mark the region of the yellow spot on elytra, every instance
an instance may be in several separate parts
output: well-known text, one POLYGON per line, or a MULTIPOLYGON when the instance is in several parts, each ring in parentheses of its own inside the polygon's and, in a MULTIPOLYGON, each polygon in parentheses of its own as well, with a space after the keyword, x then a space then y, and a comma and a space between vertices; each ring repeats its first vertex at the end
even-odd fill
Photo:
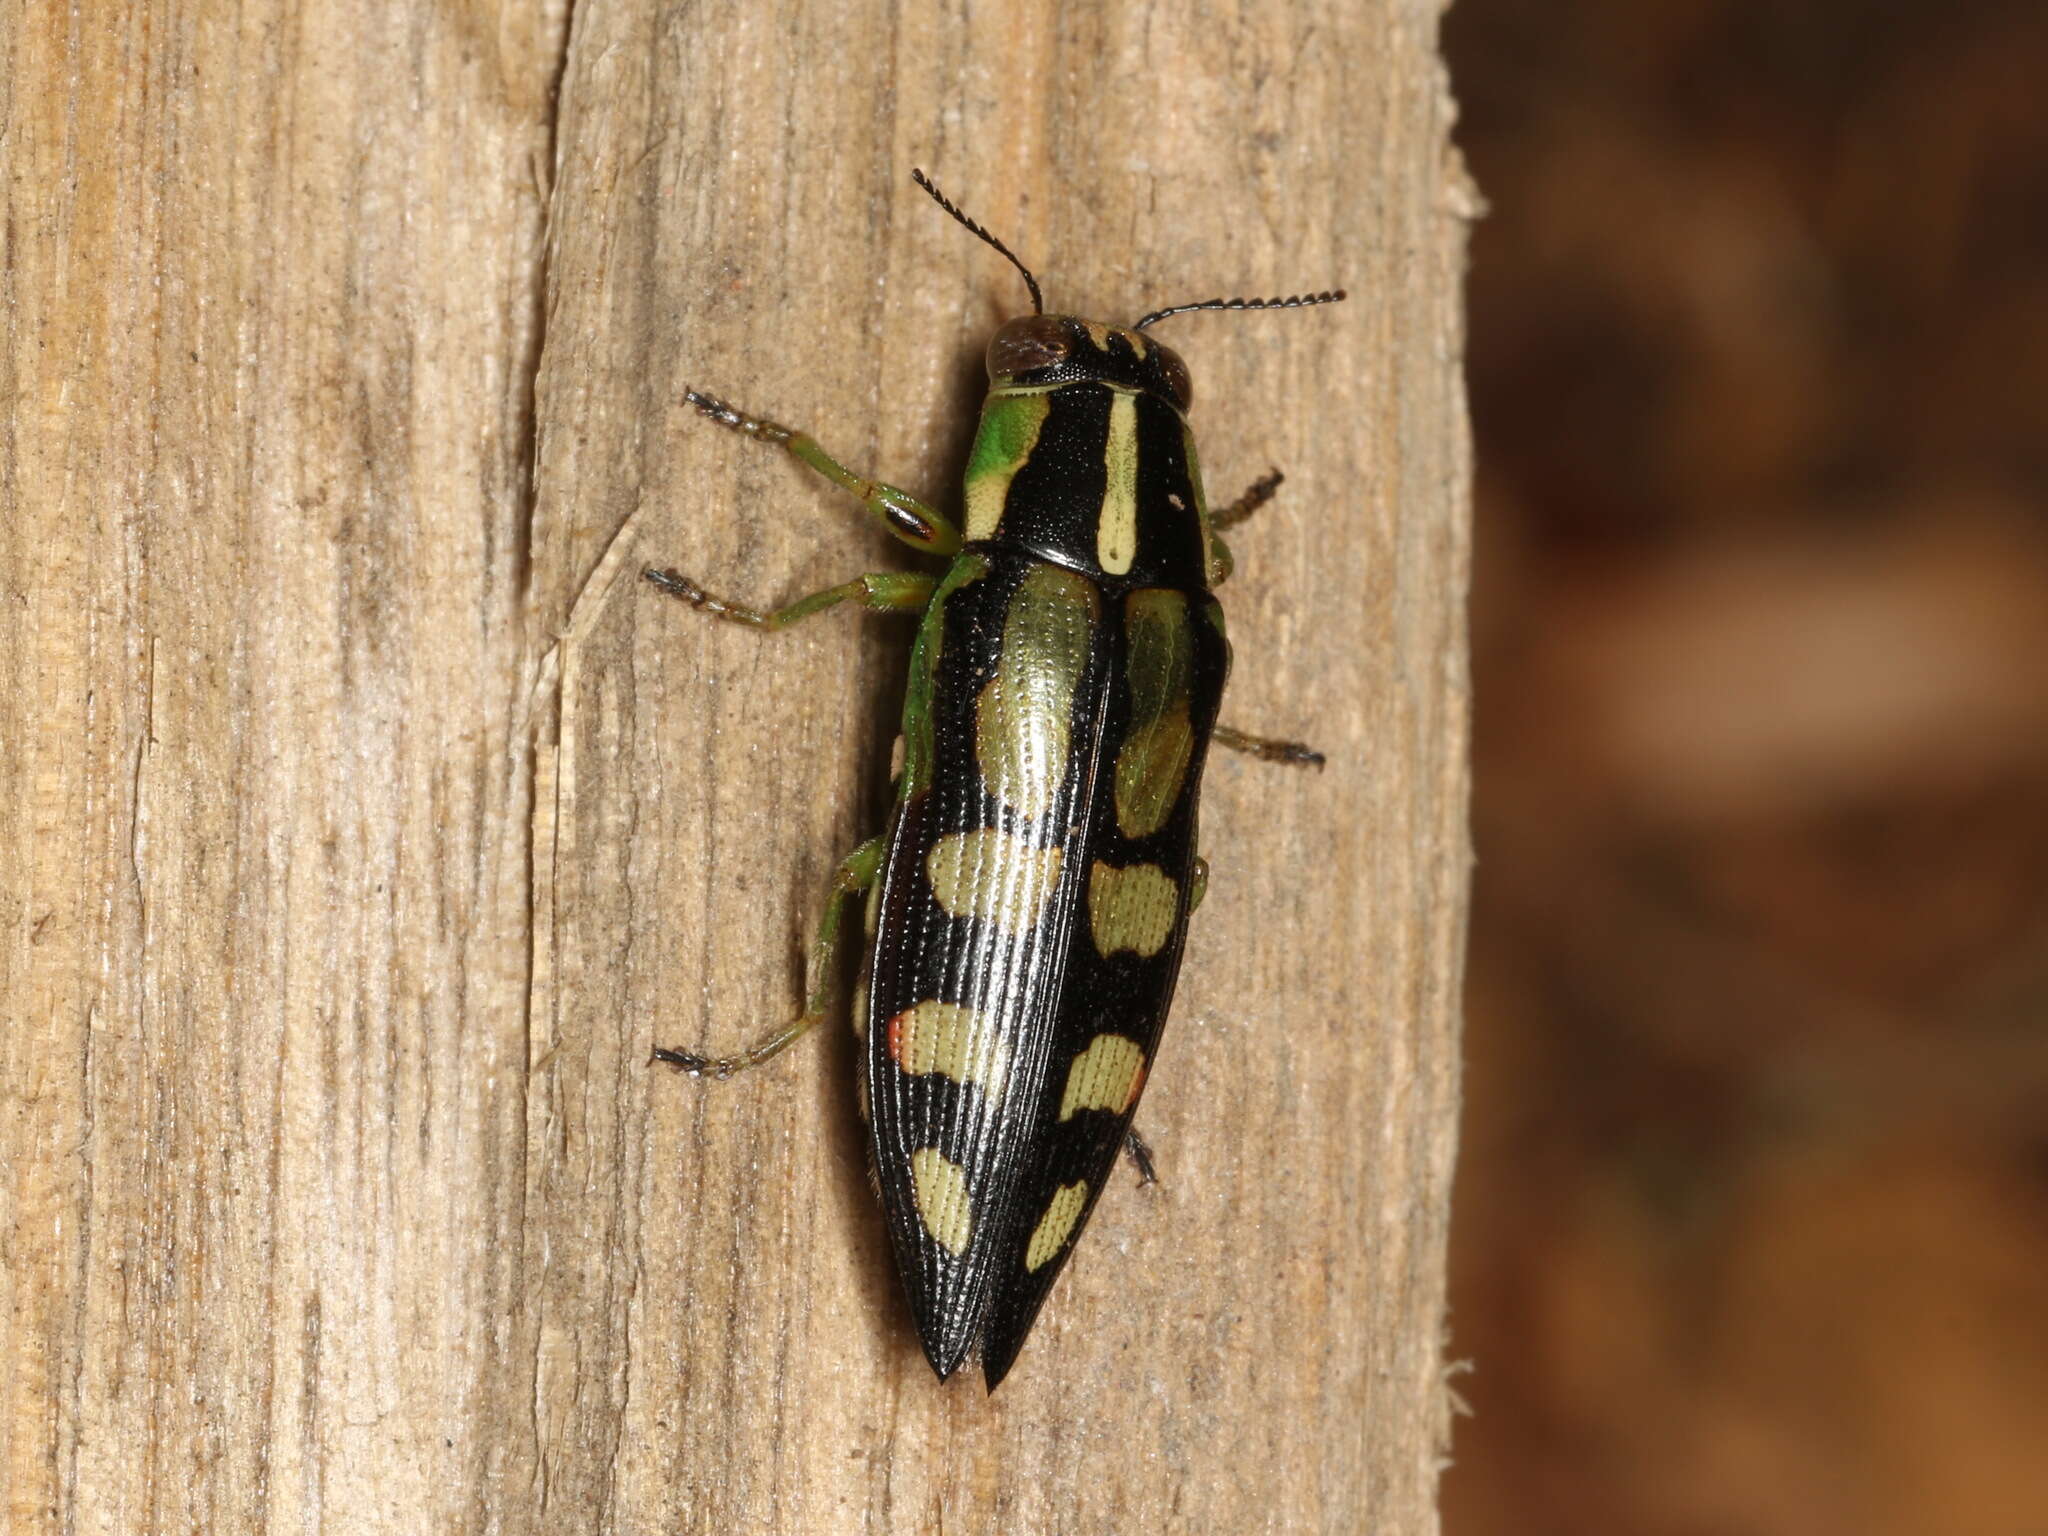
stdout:
POLYGON ((1092 863, 1087 895, 1092 935, 1097 952, 1105 957, 1122 950, 1147 958, 1156 955, 1170 938, 1179 914, 1179 891, 1175 881, 1156 864, 1147 863, 1121 868, 1099 860, 1092 863))
POLYGON ((1013 478, 1029 460, 1050 409, 1050 394, 1043 389, 993 391, 985 400, 981 422, 964 477, 965 524, 964 539, 970 542, 993 538, 1000 524, 1013 478))
POLYGON ((973 1217, 965 1170, 933 1148, 919 1148, 911 1154, 913 1190, 921 1221, 932 1239, 957 1257, 965 1251, 972 1235, 973 1217))
POLYGON ((1062 1122, 1085 1110, 1105 1110, 1119 1115, 1132 1105, 1142 1084, 1145 1056, 1139 1044, 1120 1035, 1098 1034, 1070 1064, 1059 1117, 1062 1122))
POLYGON ((1027 1271, 1034 1272, 1056 1256, 1068 1240, 1087 1202, 1088 1186, 1084 1180, 1062 1186, 1056 1191, 1028 1241, 1024 1262, 1027 1271))
POLYGON ((1136 396, 1118 391, 1112 395, 1104 455, 1107 478, 1097 527, 1097 560, 1105 572, 1115 575, 1128 574, 1135 558, 1137 542, 1137 469, 1136 396))
POLYGON ((1097 351, 1108 351, 1111 327, 1100 322, 1084 321, 1082 323, 1097 351))
POLYGON ((1049 810, 1067 771, 1073 701, 1085 666, 1100 603, 1094 584, 1076 573, 1049 565, 1036 565, 1009 600, 997 673, 977 699, 976 756, 990 791, 1025 817, 1037 817, 1049 810))
POLYGON ((1141 589, 1127 597, 1125 615, 1129 647, 1127 669, 1132 723, 1116 762, 1114 792, 1119 828, 1126 837, 1145 837, 1159 830, 1172 812, 1192 758, 1193 736, 1189 712, 1193 646, 1185 595, 1169 589, 1141 589))
POLYGON ((951 916, 979 919, 1016 935, 1033 929, 1059 882, 1063 856, 1060 847, 1036 847, 1018 836, 990 828, 946 835, 935 841, 926 859, 926 872, 939 905, 951 916))
POLYGON ((928 999, 890 1018, 886 1043, 891 1056, 904 1071, 915 1074, 939 1074, 961 1083, 976 1083, 992 1098, 1001 1096, 1010 1068, 1009 1044, 995 1031, 987 1014, 978 1009, 928 999))

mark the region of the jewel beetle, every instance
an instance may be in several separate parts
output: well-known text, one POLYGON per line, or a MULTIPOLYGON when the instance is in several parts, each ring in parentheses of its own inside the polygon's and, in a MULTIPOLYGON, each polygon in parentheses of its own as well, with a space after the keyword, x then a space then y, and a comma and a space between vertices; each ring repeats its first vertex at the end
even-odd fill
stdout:
POLYGON ((1231 654, 1215 592, 1232 568, 1221 534, 1270 498, 1282 477, 1272 472, 1226 508, 1209 509, 1189 428, 1190 374, 1178 355, 1146 334, 1154 323, 1191 310, 1291 308, 1342 300, 1341 289, 1273 299, 1218 299, 1157 310, 1126 326, 1045 313, 1040 284, 1020 259, 914 170, 916 184, 1023 274, 1033 312, 1002 324, 986 350, 990 384, 966 471, 958 522, 903 490, 850 472, 807 436, 692 389, 684 399, 715 423, 779 448, 857 497, 898 540, 951 562, 943 574, 873 572, 768 611, 726 601, 673 570, 646 569, 649 582, 715 616, 774 631, 841 604, 920 615, 905 692, 894 803, 885 829, 838 864, 808 960, 803 1014, 738 1057, 658 1048, 654 1057, 692 1074, 724 1078, 779 1054, 824 1016, 848 908, 865 894, 867 946, 853 1005, 873 1174, 923 1352, 942 1381, 978 1346, 989 1390, 1007 1374, 1125 1144, 1151 1174, 1130 1124, 1157 1047, 1207 867, 1197 854, 1197 793, 1210 742, 1280 763, 1321 765, 1310 748, 1230 730, 1216 719, 1231 654))

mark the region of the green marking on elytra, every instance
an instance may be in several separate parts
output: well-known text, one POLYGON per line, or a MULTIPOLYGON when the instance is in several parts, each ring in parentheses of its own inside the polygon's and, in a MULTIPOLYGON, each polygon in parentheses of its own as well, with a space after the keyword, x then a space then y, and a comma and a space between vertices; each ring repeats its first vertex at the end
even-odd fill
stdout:
POLYGON ((946 599, 962 587, 989 574, 989 562, 975 553, 957 556, 940 583, 921 621, 910 661, 903 716, 904 760, 898 787, 899 798, 908 800, 930 787, 935 754, 932 703, 936 675, 942 653, 946 599))
POLYGON ((1013 1045, 984 1010, 928 998, 895 1015, 887 1023, 886 1044, 890 1055, 904 1072, 916 1075, 938 1074, 956 1082, 977 1084, 991 1101, 1002 1097, 1011 1066, 1013 1045))
POLYGON ((1091 866, 1087 897, 1091 936, 1097 953, 1106 957, 1125 950, 1147 959, 1157 954, 1167 943, 1179 918, 1179 888, 1159 865, 1147 862, 1123 868, 1097 858, 1091 866))
POLYGON ((993 538, 1001 521, 1011 483, 1035 447, 1050 409, 1050 390, 1044 389, 994 391, 986 398, 977 435, 964 476, 966 519, 965 536, 969 541, 993 538))
POLYGON ((1009 602, 996 674, 977 699, 976 757, 991 793, 1022 815, 1035 818, 1048 812, 1067 771, 1074 698, 1088 659, 1101 604, 1094 585, 1084 577, 1056 566, 1038 565, 1030 569, 1009 602))
POLYGON ((1058 845, 1042 847, 998 828, 982 828, 940 836, 931 846, 924 862, 933 897, 949 916, 977 919, 1011 934, 1025 934, 1035 927, 1059 884, 1064 863, 1064 849, 1058 845))
POLYGON ((1131 727, 1116 760, 1114 792, 1119 828, 1126 837, 1144 837, 1158 831, 1172 812, 1193 755, 1190 702, 1193 644, 1185 595, 1169 588, 1135 590, 1126 600, 1131 727))
POLYGON ((1130 1108, 1142 1086, 1146 1060, 1143 1049, 1137 1042, 1113 1033, 1096 1034, 1085 1049, 1070 1062, 1058 1119, 1063 1123, 1082 1111, 1101 1110, 1120 1115, 1130 1108))
POLYGON ((1088 1181, 1078 1180, 1058 1187, 1027 1242, 1024 1262, 1027 1272, 1036 1272, 1058 1254, 1072 1236, 1086 1206, 1089 1190, 1088 1181))
POLYGON ((974 1224, 973 1206, 966 1169, 933 1147, 921 1147, 912 1152, 910 1158, 914 1199, 922 1223, 930 1237, 956 1257, 963 1253, 971 1240, 974 1224))

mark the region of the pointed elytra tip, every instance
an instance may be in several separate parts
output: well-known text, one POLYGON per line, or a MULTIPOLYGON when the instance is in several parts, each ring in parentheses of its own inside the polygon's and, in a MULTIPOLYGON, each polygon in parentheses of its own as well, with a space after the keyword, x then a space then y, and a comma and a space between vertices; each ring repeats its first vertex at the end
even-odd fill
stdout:
POLYGON ((973 1342, 972 1334, 956 1343, 949 1344, 920 1336, 920 1342, 927 1363, 941 1383, 947 1382, 962 1366, 973 1342))

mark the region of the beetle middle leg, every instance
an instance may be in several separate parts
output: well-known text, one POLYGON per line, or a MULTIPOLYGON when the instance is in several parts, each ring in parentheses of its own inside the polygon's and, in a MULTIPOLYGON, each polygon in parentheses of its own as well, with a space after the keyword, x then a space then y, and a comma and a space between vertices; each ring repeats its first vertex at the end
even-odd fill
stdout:
POLYGON ((714 595, 675 570, 645 569, 642 576, 660 589, 714 616, 771 632, 780 630, 849 600, 868 610, 882 612, 920 612, 928 603, 937 582, 933 576, 914 572, 871 572, 771 610, 755 609, 714 595))
POLYGON ((1285 477, 1279 469, 1273 469, 1256 481, 1232 503, 1211 513, 1210 520, 1212 528, 1222 531, 1246 520, 1259 508, 1271 500, 1285 477))
POLYGON ((1258 736, 1218 724, 1212 731, 1212 740, 1217 744, 1268 762, 1289 766, 1322 768, 1326 760, 1322 753, 1299 741, 1258 736))
MULTIPOLYGON (((1285 476, 1275 468, 1256 481, 1232 503, 1210 514, 1210 585, 1220 585, 1231 574, 1233 563, 1229 548, 1218 535, 1222 530, 1239 524, 1272 499, 1285 476)), ((1263 737, 1220 725, 1215 727, 1211 739, 1219 745, 1254 756, 1264 761, 1291 766, 1322 768, 1325 755, 1299 741, 1263 737)))
POLYGON ((1230 549, 1221 536, 1221 532, 1246 520, 1259 508, 1271 500, 1285 478, 1281 471, 1273 469, 1256 481, 1234 501, 1209 513, 1209 580, 1212 587, 1220 585, 1232 574, 1234 562, 1230 549))
POLYGON ((720 1058, 656 1047, 652 1059, 670 1064, 690 1075, 723 1079, 767 1061, 796 1042, 820 1021, 830 1005, 833 969, 842 941, 841 929, 846 907, 873 886, 879 875, 885 851, 885 838, 880 835, 859 845, 836 867, 816 935, 807 957, 805 1010, 797 1019, 739 1055, 720 1058))

